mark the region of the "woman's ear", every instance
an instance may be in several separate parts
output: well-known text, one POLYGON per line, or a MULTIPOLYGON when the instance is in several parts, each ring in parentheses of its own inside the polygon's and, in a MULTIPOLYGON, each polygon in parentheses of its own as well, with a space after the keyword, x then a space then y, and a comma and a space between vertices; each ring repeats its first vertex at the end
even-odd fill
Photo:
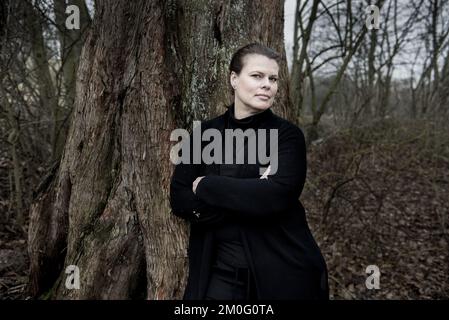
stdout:
POLYGON ((234 71, 232 71, 230 77, 230 83, 231 85, 235 90, 236 86, 236 79, 237 77, 234 71))

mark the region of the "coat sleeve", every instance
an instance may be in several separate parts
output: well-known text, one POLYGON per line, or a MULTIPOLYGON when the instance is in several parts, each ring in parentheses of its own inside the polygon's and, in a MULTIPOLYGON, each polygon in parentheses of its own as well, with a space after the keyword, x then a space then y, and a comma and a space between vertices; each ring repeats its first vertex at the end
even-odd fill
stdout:
POLYGON ((193 182, 200 174, 200 164, 188 164, 181 163, 176 165, 172 177, 170 185, 170 203, 173 214, 186 220, 192 224, 201 227, 211 227, 216 225, 223 221, 225 217, 221 208, 217 208, 208 204, 202 200, 193 192, 192 187, 193 182))
POLYGON ((196 192, 197 196, 207 204, 226 209, 225 212, 237 213, 244 218, 263 218, 276 216, 284 212, 290 207, 296 203, 302 191, 305 181, 307 165, 306 164, 306 152, 304 136, 301 130, 295 126, 291 126, 279 135, 278 152, 278 169, 273 175, 269 175, 267 179, 253 178, 246 179, 230 177, 210 175, 202 179, 198 185, 196 192))

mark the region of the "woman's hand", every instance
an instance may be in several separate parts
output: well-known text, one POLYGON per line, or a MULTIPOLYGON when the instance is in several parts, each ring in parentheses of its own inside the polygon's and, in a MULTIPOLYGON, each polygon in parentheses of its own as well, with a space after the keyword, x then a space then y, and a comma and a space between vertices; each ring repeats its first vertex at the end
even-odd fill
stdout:
POLYGON ((196 194, 196 191, 198 184, 204 176, 199 176, 201 177, 196 178, 192 185, 192 189, 195 194, 196 194))

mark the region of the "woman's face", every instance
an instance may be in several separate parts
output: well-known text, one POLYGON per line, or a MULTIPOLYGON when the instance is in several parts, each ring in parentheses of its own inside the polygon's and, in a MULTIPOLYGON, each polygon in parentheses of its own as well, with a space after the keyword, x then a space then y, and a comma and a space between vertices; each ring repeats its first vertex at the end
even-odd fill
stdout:
POLYGON ((250 113, 258 113, 271 107, 278 89, 278 77, 279 67, 276 61, 259 54, 250 54, 243 57, 244 65, 239 75, 234 72, 231 73, 231 84, 235 89, 235 104, 236 108, 243 108, 250 113))

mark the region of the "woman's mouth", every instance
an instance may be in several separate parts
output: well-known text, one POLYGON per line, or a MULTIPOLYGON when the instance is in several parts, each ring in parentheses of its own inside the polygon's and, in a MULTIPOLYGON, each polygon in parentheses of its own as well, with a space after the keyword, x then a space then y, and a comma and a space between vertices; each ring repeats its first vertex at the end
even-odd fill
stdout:
POLYGON ((270 97, 266 95, 256 95, 256 97, 258 97, 260 99, 265 101, 270 99, 270 97))

